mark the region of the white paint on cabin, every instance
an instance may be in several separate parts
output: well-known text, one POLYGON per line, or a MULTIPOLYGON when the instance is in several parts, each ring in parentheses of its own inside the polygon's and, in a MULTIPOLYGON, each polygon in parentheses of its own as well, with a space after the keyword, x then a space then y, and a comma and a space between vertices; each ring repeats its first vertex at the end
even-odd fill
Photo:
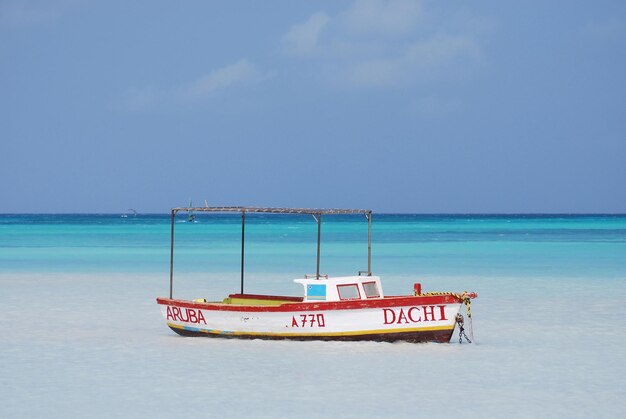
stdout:
POLYGON ((294 279, 294 282, 302 284, 304 288, 304 302, 334 301, 363 300, 377 299, 384 298, 380 277, 376 276, 346 276, 348 277, 320 278, 306 278, 294 279))

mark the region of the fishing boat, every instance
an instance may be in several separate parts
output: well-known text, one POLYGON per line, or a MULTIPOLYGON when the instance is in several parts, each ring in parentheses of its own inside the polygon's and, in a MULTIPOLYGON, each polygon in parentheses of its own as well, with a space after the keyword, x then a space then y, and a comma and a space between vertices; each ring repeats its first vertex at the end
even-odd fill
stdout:
POLYGON ((471 325, 470 301, 477 296, 475 292, 422 292, 421 284, 415 283, 411 294, 396 296, 385 295, 380 277, 371 273, 372 211, 357 209, 265 208, 253 207, 207 207, 179 207, 171 209, 171 236, 169 297, 158 297, 157 301, 167 325, 179 335, 257 339, 321 340, 435 342, 449 342, 457 326, 459 331, 459 343, 462 337, 471 342, 471 327, 469 338, 465 330, 461 309, 465 304, 471 325), (175 217, 180 212, 241 213, 241 276, 239 292, 215 301, 205 299, 185 300, 173 298, 174 258, 174 237, 175 217), (303 288, 302 296, 263 295, 244 293, 244 262, 246 214, 267 214, 265 213, 310 215, 317 223, 317 249, 316 272, 293 280, 303 288), (355 275, 330 277, 320 273, 321 233, 322 217, 334 215, 364 215, 367 221, 367 270, 359 271, 355 275))

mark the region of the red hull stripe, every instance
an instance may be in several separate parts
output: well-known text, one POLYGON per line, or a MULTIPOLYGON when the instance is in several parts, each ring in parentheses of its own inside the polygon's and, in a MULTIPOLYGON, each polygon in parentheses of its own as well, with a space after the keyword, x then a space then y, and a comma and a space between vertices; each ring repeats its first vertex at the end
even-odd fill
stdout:
POLYGON ((165 305, 206 310, 217 311, 262 312, 292 312, 359 309, 378 308, 424 305, 435 305, 461 303, 458 299, 451 295, 437 295, 435 296, 418 296, 386 297, 382 299, 342 301, 334 302, 318 302, 296 303, 288 303, 276 306, 261 306, 229 304, 224 304, 216 302, 210 303, 194 302, 186 300, 179 300, 159 297, 156 302, 161 305, 165 305))

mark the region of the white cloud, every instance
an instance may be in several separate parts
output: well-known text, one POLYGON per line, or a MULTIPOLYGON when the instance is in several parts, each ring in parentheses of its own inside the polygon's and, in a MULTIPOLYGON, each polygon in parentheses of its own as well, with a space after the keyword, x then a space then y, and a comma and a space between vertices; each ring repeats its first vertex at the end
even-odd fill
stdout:
POLYGON ((420 16, 421 8, 420 1, 416 0, 357 0, 353 4, 341 17, 345 21, 345 25, 351 32, 390 34, 400 34, 408 32, 415 27, 420 16))
POLYGON ((283 36, 283 41, 286 51, 297 54, 309 54, 315 51, 321 32, 330 20, 330 18, 324 13, 315 13, 304 23, 293 25, 289 31, 283 36))
POLYGON ((387 86, 399 83, 403 72, 404 62, 400 59, 373 59, 356 63, 353 67, 348 70, 345 75, 345 81, 360 86, 387 86))
POLYGON ((219 91, 234 87, 241 84, 257 82, 263 80, 266 76, 259 72, 255 66, 246 59, 241 59, 235 63, 212 71, 190 82, 167 88, 146 87, 129 89, 123 101, 125 109, 131 111, 140 111, 149 109, 162 104, 189 102, 206 98, 219 91))
POLYGON ((145 110, 150 108, 159 102, 165 96, 163 92, 158 90, 153 87, 145 87, 143 88, 132 88, 128 90, 123 100, 124 109, 133 112, 145 110))
POLYGON ((237 84, 258 80, 262 78, 260 74, 252 64, 246 59, 242 59, 235 63, 213 71, 188 84, 182 86, 176 89, 179 97, 184 100, 205 97, 219 90, 225 89, 237 84))
POLYGON ((405 48, 402 55, 386 59, 377 59, 358 61, 346 74, 346 81, 361 86, 394 86, 411 84, 420 80, 431 80, 434 76, 439 75, 454 62, 463 61, 467 64, 479 58, 478 46, 470 39, 459 37, 446 37, 440 36, 423 41, 418 41, 405 48))
POLYGON ((420 1, 400 0, 356 0, 348 9, 333 16, 320 12, 313 14, 306 22, 292 26, 282 40, 288 45, 287 51, 308 59, 314 58, 307 65, 328 82, 345 86, 370 87, 385 87, 410 86, 424 80, 430 81, 444 78, 461 67, 466 71, 481 61, 481 51, 477 36, 482 32, 475 30, 476 18, 470 15, 455 15, 453 19, 446 16, 444 22, 437 22, 437 16, 429 15, 428 24, 423 23, 423 13, 420 1), (323 29, 324 37, 319 36, 323 29))

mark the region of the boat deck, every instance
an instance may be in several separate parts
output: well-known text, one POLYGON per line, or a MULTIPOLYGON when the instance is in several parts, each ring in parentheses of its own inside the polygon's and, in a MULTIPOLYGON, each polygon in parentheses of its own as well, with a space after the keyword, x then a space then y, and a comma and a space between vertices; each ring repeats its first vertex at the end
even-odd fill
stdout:
POLYGON ((220 303, 225 304, 233 305, 272 306, 277 306, 285 304, 302 303, 304 298, 300 297, 265 295, 247 294, 231 294, 220 303))

